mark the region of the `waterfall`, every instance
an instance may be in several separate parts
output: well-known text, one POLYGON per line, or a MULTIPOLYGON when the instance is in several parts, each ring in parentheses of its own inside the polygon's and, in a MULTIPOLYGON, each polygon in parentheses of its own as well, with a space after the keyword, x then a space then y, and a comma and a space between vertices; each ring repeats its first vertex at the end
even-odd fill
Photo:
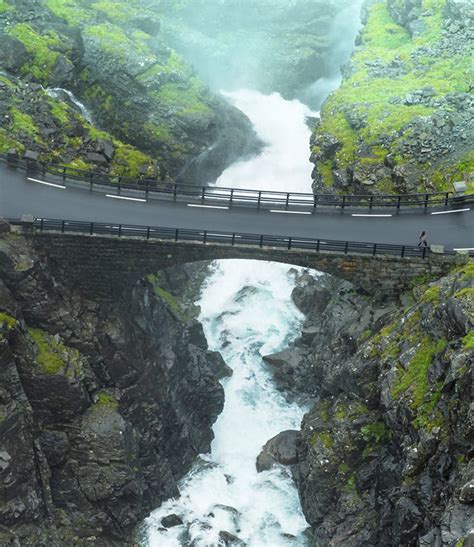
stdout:
POLYGON ((90 124, 94 124, 90 113, 87 109, 84 104, 77 99, 73 93, 68 90, 61 88, 46 88, 46 93, 53 98, 66 102, 70 104, 83 115, 83 116, 90 124))

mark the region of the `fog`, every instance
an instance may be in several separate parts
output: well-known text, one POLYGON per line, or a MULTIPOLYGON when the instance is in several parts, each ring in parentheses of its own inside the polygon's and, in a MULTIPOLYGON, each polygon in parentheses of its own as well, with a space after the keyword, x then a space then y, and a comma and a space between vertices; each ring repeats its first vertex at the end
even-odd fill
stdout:
POLYGON ((350 56, 360 24, 361 0, 154 0, 161 14, 162 33, 166 40, 194 66, 199 74, 213 89, 230 91, 243 88, 255 89, 265 93, 279 92, 283 97, 300 99, 313 109, 318 108, 328 92, 338 85, 340 78, 340 67, 350 56))

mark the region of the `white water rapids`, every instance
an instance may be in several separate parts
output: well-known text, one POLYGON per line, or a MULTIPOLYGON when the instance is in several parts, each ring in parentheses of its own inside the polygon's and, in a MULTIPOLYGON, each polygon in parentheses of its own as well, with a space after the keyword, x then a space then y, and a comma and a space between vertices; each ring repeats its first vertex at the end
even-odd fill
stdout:
MULTIPOLYGON (((276 389, 269 370, 260 356, 281 350, 300 333, 303 317, 294 305, 290 296, 295 283, 287 265, 252 261, 228 260, 215 263, 214 271, 203 287, 199 304, 201 311, 200 317, 210 348, 221 352, 226 362, 234 371, 232 377, 224 380, 225 406, 214 427, 215 438, 209 454, 203 455, 190 472, 179 482, 180 498, 167 501, 147 519, 148 543, 150 547, 217 547, 225 544, 219 537, 219 531, 226 531, 236 536, 250 547, 302 546, 306 544, 303 532, 308 526, 302 513, 297 492, 288 470, 280 466, 258 474, 255 465, 256 458, 267 440, 285 429, 298 429, 305 410, 295 404, 289 404, 276 389), (165 529, 161 524, 161 518, 173 513, 179 515, 185 524, 165 529)), ((228 99, 251 119, 259 135, 267 144, 261 155, 248 161, 237 163, 227 169, 217 182, 218 186, 311 192, 311 172, 308 145, 310 133, 304 118, 312 113, 298 101, 285 101, 277 94, 266 96, 255 91, 243 90, 228 94, 228 99)))

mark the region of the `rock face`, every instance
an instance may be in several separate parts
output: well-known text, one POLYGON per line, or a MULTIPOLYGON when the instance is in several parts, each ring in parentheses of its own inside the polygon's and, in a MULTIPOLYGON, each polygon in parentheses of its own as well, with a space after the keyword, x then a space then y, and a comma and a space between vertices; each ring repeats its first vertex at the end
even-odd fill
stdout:
POLYGON ((400 546, 450 546, 466 544, 473 540, 471 528, 474 516, 472 501, 473 466, 471 462, 473 431, 472 407, 474 350, 474 266, 471 262, 448 276, 427 285, 416 286, 411 293, 403 295, 403 303, 377 301, 356 293, 346 283, 320 278, 315 282, 305 277, 294 295, 296 303, 303 303, 307 315, 306 328, 313 327, 317 330, 295 344, 301 356, 290 375, 284 376, 284 387, 290 386, 297 392, 309 391, 317 401, 303 421, 295 475, 305 516, 313 529, 315 546, 400 546))
POLYGON ((222 409, 224 396, 216 374, 222 360, 219 355, 209 351, 201 328, 195 321, 188 322, 145 281, 139 283, 119 302, 102 306, 58 285, 49 269, 22 238, 2 231, 0 242, 0 473, 2 488, 0 544, 43 545, 58 547, 66 545, 122 545, 132 540, 133 529, 148 513, 165 499, 177 494, 176 480, 186 472, 199 452, 208 451, 212 437, 211 425, 222 409))
POLYGON ((330 96, 323 107, 321 122, 314 132, 311 143, 314 186, 316 192, 333 191, 352 193, 410 193, 452 189, 452 181, 467 179, 474 170, 474 115, 472 62, 474 11, 470 1, 449 0, 428 5, 420 0, 382 0, 377 2, 366 2, 366 22, 358 40, 358 45, 350 63, 344 68, 344 77, 341 87, 330 96))
POLYGON ((248 119, 223 99, 209 91, 193 70, 162 38, 158 18, 150 3, 137 0, 127 3, 110 5, 77 0, 65 3, 37 2, 27 8, 21 0, 11 0, 8 8, 0 10, 0 68, 5 71, 0 80, 0 110, 6 131, 0 134, 0 152, 15 146, 21 153, 27 148, 40 152, 40 159, 63 163, 81 169, 90 168, 108 175, 142 176, 204 184, 217 178, 225 168, 237 159, 256 153, 262 147, 248 119), (77 99, 89 109, 86 118, 69 106, 77 106, 77 99), (70 94, 64 101, 59 88, 74 92, 76 99, 72 100, 70 94), (31 101, 24 95, 33 95, 31 101))

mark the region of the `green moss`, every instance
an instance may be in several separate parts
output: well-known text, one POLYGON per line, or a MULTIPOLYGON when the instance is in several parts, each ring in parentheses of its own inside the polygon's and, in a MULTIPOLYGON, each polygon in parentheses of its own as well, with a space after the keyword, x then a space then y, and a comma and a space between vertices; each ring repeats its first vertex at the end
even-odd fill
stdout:
POLYGON ((116 409, 119 407, 118 402, 114 397, 109 394, 105 392, 101 392, 97 394, 97 396, 96 405, 116 409))
POLYGON ((10 331, 14 329, 17 323, 17 321, 15 318, 4 312, 0 312, 0 325, 5 324, 8 331, 10 331))
POLYGON ((439 412, 435 412, 435 408, 441 396, 441 383, 431 388, 428 381, 428 370, 433 361, 434 357, 443 352, 447 345, 446 341, 441 339, 435 342, 431 341, 427 336, 422 341, 409 364, 406 370, 399 369, 397 380, 392 389, 392 396, 399 399, 404 393, 409 392, 409 405, 415 413, 415 418, 413 422, 414 427, 418 428, 422 427, 430 430, 436 426, 440 426, 445 422, 439 412))
POLYGON ((471 309, 474 307, 474 288, 465 288, 461 290, 456 292, 454 296, 459 299, 462 300, 466 301, 466 302, 471 309))
POLYGON ((474 349, 474 330, 471 330, 463 339, 463 349, 467 350, 474 349))
POLYGON ((314 446, 319 442, 321 442, 324 448, 329 450, 333 447, 334 443, 334 439, 329 431, 323 431, 321 432, 315 432, 309 440, 310 444, 314 446))
POLYGON ((358 491, 357 490, 357 480, 356 473, 353 473, 348 479, 345 484, 344 486, 344 490, 348 493, 355 495, 357 495, 358 491))
POLYGON ((7 0, 0 0, 0 13, 3 13, 8 11, 13 10, 13 7, 8 4, 7 0))
POLYGON ((153 164, 151 158, 138 150, 132 146, 114 141, 116 147, 111 174, 121 175, 125 175, 133 177, 138 177, 140 174, 140 168, 143 166, 147 166, 151 167, 153 164))
POLYGON ((429 302, 435 304, 439 304, 440 302, 440 298, 441 288, 438 286, 434 285, 427 289, 422 296, 421 299, 422 302, 429 302))
POLYGON ((36 357, 36 361, 45 374, 57 374, 65 365, 63 356, 66 349, 64 345, 56 342, 55 338, 51 336, 46 332, 40 329, 33 328, 29 328, 29 333, 35 342, 38 351, 36 357))
POLYGON ((63 102, 52 99, 50 99, 49 104, 51 112, 54 118, 64 126, 70 121, 70 110, 68 106, 63 102))
POLYGON ((53 14, 58 17, 64 19, 72 26, 86 25, 94 16, 92 12, 81 7, 77 0, 45 0, 46 5, 53 14))
POLYGON ((375 444, 379 444, 390 438, 390 430, 386 426, 384 422, 375 422, 362 426, 360 430, 362 437, 366 443, 373 445, 375 444))
POLYGON ((151 274, 147 276, 148 281, 152 284, 154 292, 159 298, 165 302, 172 313, 179 319, 184 322, 185 322, 189 319, 182 309, 175 297, 170 293, 164 289, 159 285, 160 281, 160 277, 159 274, 151 274))
POLYGON ((45 34, 39 34, 29 25, 25 23, 20 23, 13 26, 8 32, 22 42, 27 50, 34 59, 22 67, 22 73, 32 75, 39 82, 46 85, 50 74, 56 62, 59 55, 59 50, 63 49, 64 45, 62 41, 54 31, 50 31, 45 34))
POLYGON ((39 132, 38 128, 35 124, 32 117, 25 113, 20 111, 15 107, 10 108, 11 120, 11 128, 14 133, 24 133, 31 137, 38 139, 39 137, 39 132))
POLYGON ((455 547, 463 547, 465 542, 465 538, 461 538, 456 544, 455 547))
POLYGON ((162 86, 158 92, 154 93, 155 98, 166 105, 176 109, 176 114, 180 116, 197 115, 207 115, 211 112, 209 106, 202 101, 202 95, 205 90, 203 85, 195 76, 189 79, 186 85, 174 83, 168 83, 162 86))

